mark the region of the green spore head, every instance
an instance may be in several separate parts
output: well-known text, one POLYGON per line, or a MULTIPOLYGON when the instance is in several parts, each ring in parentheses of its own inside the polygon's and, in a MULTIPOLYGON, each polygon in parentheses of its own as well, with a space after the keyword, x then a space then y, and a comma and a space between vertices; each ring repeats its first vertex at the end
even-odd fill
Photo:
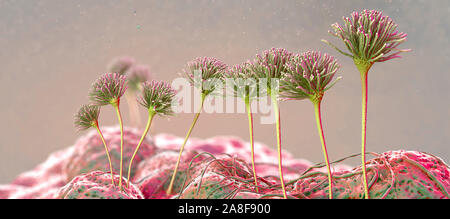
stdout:
POLYGON ((356 62, 361 63, 366 67, 370 68, 371 64, 378 62, 383 62, 391 59, 398 58, 400 53, 409 51, 411 50, 402 50, 397 48, 401 43, 405 42, 407 38, 407 34, 397 31, 397 25, 390 17, 382 15, 382 12, 374 10, 365 10, 360 13, 358 12, 352 12, 351 18, 345 17, 343 26, 337 23, 331 25, 333 30, 334 31, 329 31, 330 34, 340 39, 344 42, 349 53, 343 51, 336 46, 325 40, 321 40, 334 48, 339 52, 354 59, 356 65, 356 62))
POLYGON ((135 65, 130 68, 126 73, 128 81, 128 87, 130 90, 135 92, 141 90, 142 88, 141 86, 143 82, 149 81, 151 77, 151 73, 149 67, 145 65, 135 65))
POLYGON ((94 105, 101 106, 111 104, 118 104, 121 97, 125 92, 127 88, 126 79, 125 75, 120 75, 116 73, 107 73, 103 75, 93 83, 92 88, 89 94, 90 98, 94 105))
POLYGON ((98 119, 100 111, 100 107, 92 105, 82 105, 77 114, 75 114, 74 119, 74 123, 77 129, 77 130, 81 131, 86 130, 92 127, 97 126, 98 126, 98 119))
POLYGON ((340 66, 337 62, 334 57, 327 54, 315 51, 310 51, 303 53, 294 55, 290 62, 286 63, 286 73, 280 83, 281 99, 294 99, 299 100, 309 98, 312 102, 320 101, 323 96, 324 92, 331 88, 341 77, 336 78, 333 82, 336 73, 340 66))
POLYGON ((186 68, 183 70, 184 74, 191 84, 202 91, 202 95, 208 95, 216 90, 218 84, 222 84, 226 73, 229 67, 223 62, 215 58, 209 57, 199 57, 188 63, 186 68))
POLYGON ((231 88, 232 96, 239 97, 244 99, 248 98, 250 100, 257 99, 259 95, 258 94, 258 88, 257 84, 258 82, 258 78, 256 74, 251 70, 251 62, 245 62, 245 63, 234 65, 228 72, 227 76, 229 80, 231 88))
POLYGON ((115 58, 109 63, 107 68, 109 72, 117 73, 117 74, 121 75, 125 75, 127 72, 136 62, 134 58, 129 56, 122 56, 124 57, 119 57, 115 58))
POLYGON ((257 75, 252 71, 251 70, 251 62, 249 61, 245 62, 244 63, 235 65, 229 69, 227 76, 230 78, 235 79, 252 79, 257 78, 257 75))
POLYGON ((267 89, 272 89, 276 86, 272 84, 272 79, 281 79, 286 70, 285 64, 289 62, 292 58, 292 54, 285 49, 281 48, 272 48, 269 50, 265 50, 262 54, 258 54, 254 60, 251 64, 251 70, 253 71, 257 78, 263 79, 267 79, 267 89))
POLYGON ((164 115, 173 115, 174 113, 172 109, 173 104, 176 92, 172 88, 168 83, 161 81, 150 81, 152 82, 147 81, 142 84, 142 96, 138 100, 141 105, 145 107, 149 110, 157 114, 164 115))

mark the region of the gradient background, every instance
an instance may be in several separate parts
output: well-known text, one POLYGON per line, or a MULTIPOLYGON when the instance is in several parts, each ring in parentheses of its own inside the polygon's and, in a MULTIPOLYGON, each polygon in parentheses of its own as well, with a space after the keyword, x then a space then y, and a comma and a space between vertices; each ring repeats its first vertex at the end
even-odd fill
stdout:
MULTIPOLYGON (((449 135, 450 131, 449 70, 450 0, 369 1, 349 0, 329 1, 235 1, 124 1, 88 0, 76 1, 0 0, 0 95, 1 99, 0 118, 0 183, 10 182, 17 174, 30 169, 45 159, 51 152, 72 145, 79 136, 73 128, 73 115, 83 103, 88 101, 87 94, 91 83, 106 70, 106 66, 112 58, 123 55, 133 56, 141 63, 150 65, 155 79, 173 80, 188 61, 198 56, 214 56, 232 65, 242 62, 271 47, 283 47, 293 52, 301 52, 312 49, 327 52, 337 57, 342 66, 339 73, 344 79, 327 93, 323 102, 323 117, 330 158, 334 160, 360 151, 360 82, 359 75, 351 60, 322 43, 320 39, 328 39, 342 48, 343 44, 327 33, 332 23, 341 21, 342 16, 349 16, 352 10, 379 9, 398 23, 400 31, 408 33, 409 39, 400 48, 411 48, 414 52, 403 54, 404 58, 374 65, 369 75, 368 150, 376 152, 398 149, 418 150, 432 153, 450 161, 449 135)), ((283 147, 296 155, 314 162, 321 162, 323 158, 311 103, 306 100, 281 103, 283 147)), ((193 133, 194 137, 206 138, 217 135, 235 135, 248 140, 247 118, 245 114, 203 114, 193 133)), ((156 132, 168 132, 184 137, 194 114, 181 114, 169 120, 156 119, 153 128, 156 132)), ((275 148, 275 126, 255 123, 255 139, 275 148)), ((116 124, 115 113, 109 108, 105 108, 100 119, 103 126, 116 124)), ((354 165, 360 162, 358 158, 347 163, 354 165)), ((127 109, 124 104, 123 111, 127 118, 127 109)))

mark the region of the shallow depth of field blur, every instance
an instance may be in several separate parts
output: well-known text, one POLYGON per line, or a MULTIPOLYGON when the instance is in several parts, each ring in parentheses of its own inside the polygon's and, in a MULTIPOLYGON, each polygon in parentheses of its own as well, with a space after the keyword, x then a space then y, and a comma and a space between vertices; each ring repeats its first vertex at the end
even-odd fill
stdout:
MULTIPOLYGON (((344 44, 327 33, 332 23, 340 22, 354 10, 371 9, 381 10, 398 24, 399 30, 408 34, 408 41, 399 48, 411 48, 412 52, 403 54, 403 58, 375 64, 369 74, 369 97, 367 145, 369 151, 380 152, 397 149, 427 151, 450 162, 450 76, 449 72, 450 54, 450 4, 449 0, 362 1, 358 0, 300 1, 240 1, 236 0, 218 1, 135 1, 101 0, 97 1, 17 0, 0 0, 0 122, 0 183, 8 183, 19 173, 30 169, 45 159, 50 153, 73 144, 77 138, 86 133, 77 133, 73 127, 73 115, 82 103, 88 103, 87 93, 92 82, 100 75, 106 72, 106 66, 112 58, 124 55, 132 56, 140 63, 150 65, 154 79, 170 81, 178 76, 187 61, 199 56, 213 56, 231 65, 240 63, 271 47, 283 47, 293 52, 320 50, 336 57, 342 66, 338 74, 344 77, 325 96, 322 107, 325 132, 330 158, 334 160, 360 151, 361 103, 359 74, 351 59, 340 54, 319 40, 327 39, 343 48, 344 44)), ((315 122, 312 104, 306 101, 281 102, 282 135, 283 147, 296 155, 316 163, 323 159, 315 122)), ((205 138, 217 135, 234 135, 248 141, 247 114, 202 114, 192 136, 205 138)), ((151 132, 167 132, 184 137, 194 114, 180 114, 168 120, 157 118, 151 132)), ((255 120, 255 140, 276 148, 275 125, 260 125, 258 115, 255 120)), ((100 118, 101 125, 115 125, 116 118, 112 108, 107 107, 102 110, 100 118)), ((126 124, 130 124, 126 104, 122 104, 126 124)), ((359 164, 359 158, 346 163, 353 165, 359 164)), ((146 119, 143 108, 141 118, 146 119)))

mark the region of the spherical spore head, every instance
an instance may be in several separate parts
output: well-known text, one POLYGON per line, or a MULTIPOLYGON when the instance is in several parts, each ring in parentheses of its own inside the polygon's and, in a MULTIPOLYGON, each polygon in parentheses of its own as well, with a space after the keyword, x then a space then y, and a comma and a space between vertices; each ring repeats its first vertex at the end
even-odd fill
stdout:
POLYGON ((174 100, 176 92, 167 82, 161 81, 150 81, 152 82, 147 81, 142 84, 142 94, 138 100, 141 105, 152 111, 157 114, 164 115, 171 115, 174 113, 172 107, 174 100))
POLYGON ((134 65, 126 73, 128 81, 128 88, 134 91, 137 91, 141 89, 141 85, 142 83, 150 80, 151 76, 150 68, 148 66, 144 65, 134 65))
POLYGON ((183 71, 185 76, 191 84, 200 89, 203 94, 207 95, 213 92, 217 88, 217 84, 222 84, 223 81, 229 67, 223 62, 215 58, 211 57, 199 57, 188 63, 186 68, 183 71))
POLYGON ((290 62, 286 63, 286 72, 280 84, 281 97, 285 99, 299 99, 297 100, 308 98, 312 99, 313 101, 321 99, 325 91, 326 91, 334 85, 339 78, 333 81, 336 73, 340 66, 337 62, 334 57, 327 54, 316 51, 309 51, 304 53, 294 55, 290 62))
POLYGON ((94 126, 97 126, 98 122, 98 119, 100 111, 100 107, 94 105, 88 104, 84 104, 86 105, 82 105, 82 106, 74 117, 74 123, 77 130, 82 131, 90 128, 94 126))
POLYGON ((258 78, 256 74, 251 70, 251 64, 249 61, 244 63, 235 65, 229 69, 227 76, 228 80, 227 81, 231 87, 231 95, 242 98, 247 98, 250 100, 258 98, 258 78))
POLYGON ((120 75, 124 75, 136 62, 134 58, 129 56, 123 56, 121 57, 117 57, 115 58, 109 63, 107 68, 109 72, 111 72, 116 73, 120 75))
POLYGON ((242 79, 248 79, 257 78, 257 76, 251 69, 252 62, 248 61, 241 64, 237 64, 230 68, 228 72, 227 71, 227 76, 230 78, 237 79, 241 78, 242 79))
POLYGON ((285 64, 290 61, 291 57, 292 57, 292 53, 283 48, 272 48, 269 50, 265 50, 262 54, 258 54, 253 62, 252 61, 251 67, 252 71, 260 78, 275 79, 279 79, 285 71, 285 64))
POLYGON ((354 12, 351 14, 351 18, 347 17, 343 18, 344 22, 343 26, 337 23, 333 24, 332 27, 333 31, 329 31, 330 34, 341 39, 345 43, 346 47, 350 53, 346 53, 324 39, 323 41, 331 46, 341 53, 361 62, 372 63, 377 62, 381 62, 400 57, 399 54, 411 50, 402 50, 397 48, 401 43, 405 42, 407 38, 407 34, 397 31, 397 25, 390 17, 382 15, 382 12, 374 10, 364 10, 361 12, 354 12))
POLYGON ((121 96, 123 95, 127 88, 126 80, 126 76, 115 73, 106 73, 96 80, 93 84, 91 90, 89 94, 90 98, 94 105, 101 106, 109 104, 117 104, 121 96))

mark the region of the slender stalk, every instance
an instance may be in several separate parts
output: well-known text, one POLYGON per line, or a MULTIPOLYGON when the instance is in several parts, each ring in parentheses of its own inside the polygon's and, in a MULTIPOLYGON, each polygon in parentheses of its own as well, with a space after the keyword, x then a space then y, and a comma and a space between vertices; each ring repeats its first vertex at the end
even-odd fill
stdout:
POLYGON ((249 95, 245 97, 245 101, 248 117, 249 126, 249 130, 251 149, 251 157, 253 174, 255 185, 256 190, 257 194, 259 192, 258 187, 256 171, 255 166, 254 147, 254 141, 253 122, 253 116, 251 111, 251 107, 249 99, 249 95))
POLYGON ((367 73, 363 73, 361 74, 362 94, 362 135, 361 133, 362 139, 361 143, 362 145, 361 149, 362 157, 362 162, 363 178, 363 182, 365 195, 365 199, 370 199, 368 190, 369 191, 367 179, 366 166, 366 136, 367 114, 368 92, 368 86, 367 73))
POLYGON ((369 189, 367 180, 366 165, 366 138, 367 116, 368 93, 368 73, 373 63, 365 62, 354 58, 354 62, 360 73, 361 77, 362 99, 362 123, 361 146, 362 160, 363 182, 365 196, 365 200, 370 198, 369 193, 369 189))
POLYGON ((186 144, 195 125, 199 117, 203 107, 204 101, 206 96, 203 92, 202 94, 200 107, 194 118, 192 123, 189 129, 182 145, 180 149, 179 154, 171 180, 168 188, 166 192, 167 195, 170 195, 172 192, 174 182, 177 172, 178 168, 185 145, 186 144))
POLYGON ((316 120, 318 132, 321 140, 323 154, 325 159, 328 173, 329 193, 329 199, 333 199, 333 195, 332 190, 333 192, 332 185, 333 187, 332 180, 332 176, 330 164, 326 145, 323 128, 322 124, 321 111, 321 100, 319 100, 313 102, 315 113, 316 120))
POLYGON ((120 100, 119 101, 118 99, 116 104, 113 104, 114 108, 115 108, 119 123, 120 127, 121 138, 120 147, 120 164, 119 177, 120 175, 119 182, 119 188, 122 189, 122 185, 123 165, 123 143, 124 139, 123 132, 123 125, 121 113, 119 108, 119 104, 120 100))
POLYGON ((107 157, 109 164, 110 168, 111 176, 112 185, 114 185, 113 169, 111 160, 109 152, 103 135, 97 124, 97 125, 94 126, 96 129, 98 133, 99 134, 105 148, 107 157))
POLYGON ((276 125, 277 143, 279 170, 279 172, 282 190, 284 199, 287 199, 286 189, 285 189, 283 173, 282 168, 282 163, 281 144, 281 140, 280 115, 278 103, 278 100, 276 95, 272 93, 270 89, 268 89, 268 93, 270 96, 272 100, 272 103, 274 107, 276 119, 276 125))
POLYGON ((149 115, 147 123, 144 131, 136 148, 131 158, 128 169, 128 178, 127 187, 129 187, 129 184, 131 180, 131 170, 133 161, 144 139, 148 132, 151 125, 153 119, 156 114, 155 110, 149 109, 149 115))

